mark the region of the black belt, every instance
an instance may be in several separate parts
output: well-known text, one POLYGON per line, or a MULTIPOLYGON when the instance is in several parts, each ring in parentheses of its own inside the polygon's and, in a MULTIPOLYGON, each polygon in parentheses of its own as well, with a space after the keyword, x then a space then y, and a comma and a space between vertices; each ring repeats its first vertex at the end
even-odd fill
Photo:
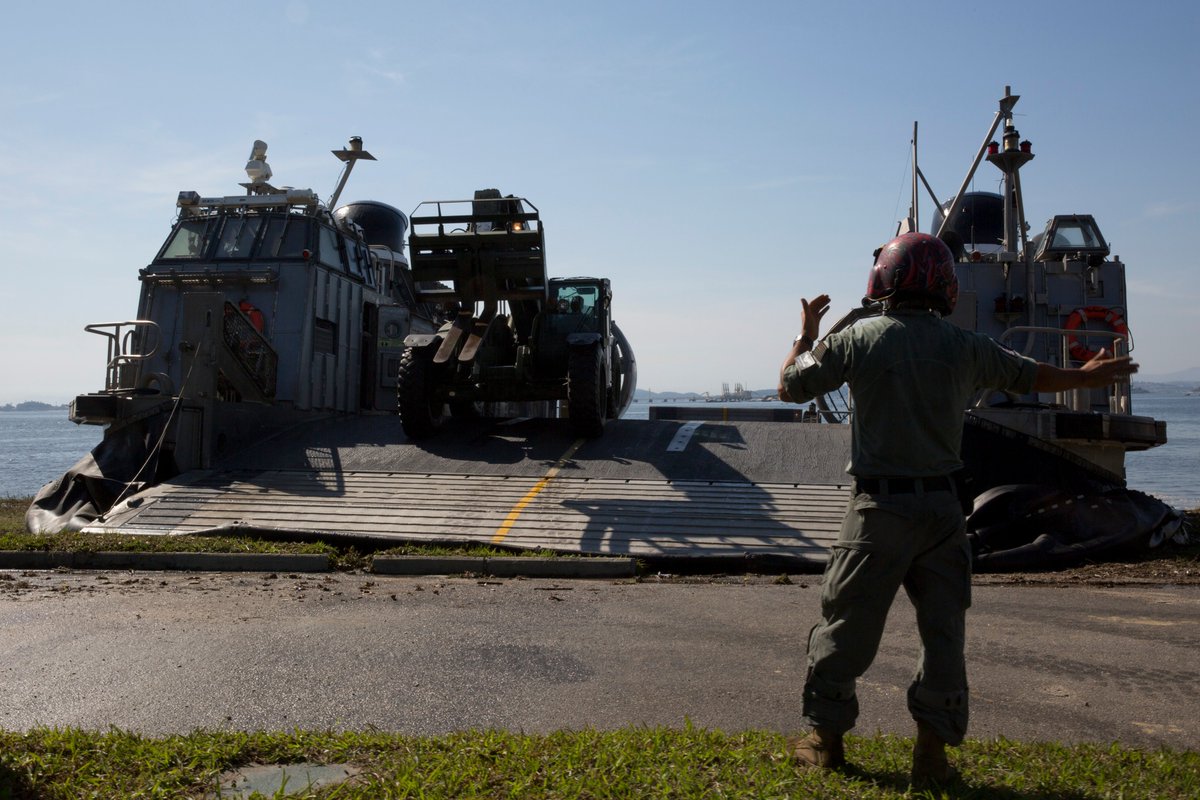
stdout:
POLYGON ((953 491, 953 480, 947 476, 937 476, 921 478, 896 477, 890 478, 855 478, 855 493, 880 494, 890 494, 913 493, 917 491, 918 487, 925 493, 939 491, 953 491))

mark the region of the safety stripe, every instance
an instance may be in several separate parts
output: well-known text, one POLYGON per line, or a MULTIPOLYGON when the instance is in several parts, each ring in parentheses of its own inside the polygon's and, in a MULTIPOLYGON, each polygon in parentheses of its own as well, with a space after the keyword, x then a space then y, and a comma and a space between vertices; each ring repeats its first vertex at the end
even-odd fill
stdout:
MULTIPOLYGON (((667 452, 681 452, 685 450, 690 440, 697 429, 703 425, 703 421, 692 421, 684 424, 676 433, 672 440, 666 448, 667 452)), ((728 409, 722 409, 727 416, 728 409)))
POLYGON ((492 544, 501 544, 524 510, 557 476, 560 470, 587 440, 582 438, 575 441, 572 445, 556 462, 546 473, 512 508, 491 539, 492 544))

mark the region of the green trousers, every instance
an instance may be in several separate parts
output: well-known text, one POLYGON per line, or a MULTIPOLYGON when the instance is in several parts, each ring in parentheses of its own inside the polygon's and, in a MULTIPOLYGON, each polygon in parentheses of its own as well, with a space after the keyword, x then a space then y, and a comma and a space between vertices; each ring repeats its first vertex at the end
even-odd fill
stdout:
POLYGON ((901 584, 914 606, 922 645, 915 676, 908 690, 908 706, 913 718, 929 724, 946 743, 959 744, 965 735, 968 719, 968 694, 965 665, 965 613, 970 604, 971 560, 960 503, 952 491, 918 492, 903 494, 858 494, 852 497, 825 571, 821 601, 823 618, 809 633, 808 669, 803 698, 803 714, 808 724, 844 733, 854 726, 858 713, 855 683, 872 662, 878 650, 888 611, 901 584))

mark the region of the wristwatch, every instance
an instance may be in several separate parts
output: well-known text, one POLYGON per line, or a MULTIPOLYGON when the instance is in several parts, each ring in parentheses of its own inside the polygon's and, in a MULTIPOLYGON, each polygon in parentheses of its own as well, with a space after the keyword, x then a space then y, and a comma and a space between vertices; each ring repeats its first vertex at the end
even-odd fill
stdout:
POLYGON ((813 344, 813 339, 802 332, 801 334, 797 335, 793 341, 793 345, 800 343, 806 343, 809 348, 811 348, 813 344))

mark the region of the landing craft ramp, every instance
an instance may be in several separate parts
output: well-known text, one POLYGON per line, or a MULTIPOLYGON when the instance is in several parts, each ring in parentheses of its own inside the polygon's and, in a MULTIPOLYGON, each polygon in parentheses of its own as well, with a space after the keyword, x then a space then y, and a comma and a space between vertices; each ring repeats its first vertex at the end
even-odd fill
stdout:
POLYGON ((838 530, 849 491, 844 467, 849 455, 849 426, 750 421, 617 420, 608 424, 602 438, 576 438, 565 419, 453 420, 434 438, 417 442, 407 441, 397 417, 335 418, 287 432, 224 461, 212 470, 193 471, 125 500, 85 531, 169 535, 247 531, 310 536, 368 538, 399 541, 492 543, 514 548, 622 556, 761 559, 821 565, 838 530))

